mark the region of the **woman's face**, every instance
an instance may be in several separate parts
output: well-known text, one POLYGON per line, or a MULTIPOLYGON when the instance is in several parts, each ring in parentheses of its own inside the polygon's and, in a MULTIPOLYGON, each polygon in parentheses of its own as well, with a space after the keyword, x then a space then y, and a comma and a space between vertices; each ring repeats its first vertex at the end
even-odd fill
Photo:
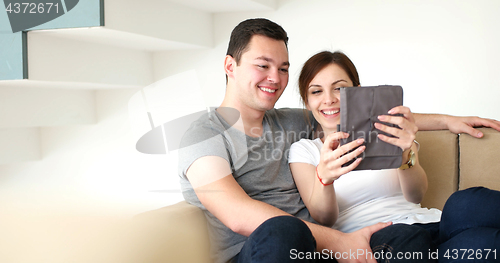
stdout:
POLYGON ((306 108, 312 112, 314 117, 322 127, 325 132, 332 132, 336 131, 337 124, 340 124, 340 87, 351 87, 353 84, 347 73, 342 68, 336 64, 330 64, 322 69, 311 81, 308 86, 306 108))

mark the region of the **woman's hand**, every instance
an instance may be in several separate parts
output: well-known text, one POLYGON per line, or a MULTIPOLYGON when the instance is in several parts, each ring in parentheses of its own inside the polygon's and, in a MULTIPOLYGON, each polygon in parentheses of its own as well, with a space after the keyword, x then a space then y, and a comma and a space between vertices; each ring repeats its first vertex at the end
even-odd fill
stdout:
POLYGON ((404 196, 407 201, 415 203, 420 203, 426 191, 428 186, 426 174, 425 172, 419 163, 417 146, 413 144, 418 127, 417 126, 413 115, 409 108, 403 106, 399 106, 392 109, 387 113, 392 114, 401 114, 404 116, 391 116, 385 115, 379 116, 379 119, 384 122, 398 125, 402 129, 395 128, 380 124, 375 124, 375 128, 397 137, 393 138, 379 134, 377 137, 384 141, 400 147, 403 151, 402 159, 402 163, 408 163, 408 153, 412 146, 415 153, 415 163, 412 168, 404 170, 398 169, 398 174, 401 187, 404 196))
POLYGON ((404 116, 398 116, 382 115, 378 117, 379 120, 385 122, 397 125, 402 129, 387 126, 380 123, 375 123, 375 128, 392 135, 396 137, 391 137, 381 134, 378 135, 378 138, 383 141, 397 146, 401 148, 404 152, 409 149, 410 149, 416 136, 418 129, 417 125, 415 124, 415 120, 412 113, 408 107, 403 106, 399 106, 392 109, 387 113, 392 114, 401 114, 404 116))
POLYGON ((318 176, 320 177, 323 184, 329 184, 344 174, 348 173, 358 166, 362 158, 357 158, 357 157, 364 152, 366 147, 362 145, 365 139, 360 139, 351 142, 339 147, 339 140, 350 137, 348 133, 336 132, 331 134, 326 137, 322 148, 320 152, 321 156, 320 161, 317 167, 318 176), (358 159, 346 167, 341 166, 356 158, 358 159))

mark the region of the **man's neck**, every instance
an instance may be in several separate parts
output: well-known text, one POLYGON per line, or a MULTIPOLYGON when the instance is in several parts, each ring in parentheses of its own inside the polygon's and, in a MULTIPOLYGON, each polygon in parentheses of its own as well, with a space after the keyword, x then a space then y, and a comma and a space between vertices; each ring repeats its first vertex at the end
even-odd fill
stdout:
MULTIPOLYGON (((235 128, 243 132, 247 135, 251 137, 260 137, 262 134, 263 128, 262 124, 265 112, 260 111, 246 107, 243 105, 239 105, 235 103, 229 103, 225 99, 219 107, 220 108, 231 108, 237 110, 239 113, 239 118, 237 122, 232 126, 235 128)), ((226 111, 218 110, 216 111, 227 121, 231 118, 226 111)))

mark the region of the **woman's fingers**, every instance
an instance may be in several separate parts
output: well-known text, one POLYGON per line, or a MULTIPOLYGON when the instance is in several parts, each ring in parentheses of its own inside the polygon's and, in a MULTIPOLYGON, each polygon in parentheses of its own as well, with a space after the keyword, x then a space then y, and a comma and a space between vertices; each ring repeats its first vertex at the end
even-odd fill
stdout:
POLYGON ((347 173, 355 169, 359 164, 362 160, 364 158, 357 158, 357 159, 347 166, 340 168, 339 173, 340 171, 342 175, 347 173))
POLYGON ((365 141, 361 139, 362 140, 355 141, 338 148, 338 149, 331 153, 332 155, 329 162, 327 163, 327 167, 331 170, 339 169, 345 164, 352 160, 357 158, 365 152, 366 146, 360 144, 365 141))
POLYGON ((407 119, 412 122, 415 122, 411 111, 408 107, 402 106, 397 106, 388 111, 388 114, 393 115, 397 114, 401 114, 407 119))
POLYGON ((354 149, 358 147, 364 143, 364 139, 362 138, 353 141, 339 147, 333 151, 334 153, 335 158, 338 159, 343 156, 344 156, 350 152, 354 149))
POLYGON ((387 126, 379 123, 375 123, 375 128, 392 135, 396 137, 393 137, 387 136, 383 134, 378 134, 378 138, 383 141, 394 145, 399 147, 403 150, 410 148, 413 142, 413 141, 416 137, 415 133, 412 131, 405 130, 387 126))
POLYGON ((336 133, 332 133, 326 136, 323 146, 321 150, 322 154, 324 151, 325 153, 328 152, 335 150, 337 148, 338 142, 339 140, 344 139, 349 137, 349 135, 348 133, 340 132, 334 132, 336 133))
POLYGON ((363 155, 363 154, 366 148, 366 146, 362 145, 348 153, 345 154, 339 158, 338 158, 336 162, 332 162, 329 167, 330 171, 331 171, 331 175, 334 180, 338 179, 341 176, 351 171, 357 167, 362 160, 363 158, 358 156, 363 155), (344 167, 342 166, 347 163, 348 163, 353 160, 355 160, 353 162, 348 165, 344 167))
POLYGON ((385 142, 395 145, 399 147, 404 150, 408 149, 412 145, 415 135, 418 130, 411 110, 407 107, 399 106, 392 109, 387 113, 392 114, 400 114, 404 116, 396 116, 382 115, 378 117, 381 121, 399 126, 401 128, 390 127, 386 125, 379 123, 375 123, 375 128, 380 130, 395 137, 392 137, 381 134, 378 135, 378 138, 385 142))
POLYGON ((413 130, 409 130, 401 129, 384 125, 380 123, 375 123, 375 128, 386 133, 401 139, 407 139, 412 141, 416 138, 415 137, 416 132, 413 132, 413 130))
POLYGON ((411 130, 415 132, 415 134, 418 130, 418 128, 415 123, 415 118, 414 120, 413 114, 409 108, 404 106, 398 106, 389 110, 388 114, 392 114, 390 115, 384 115, 379 116, 379 120, 389 123, 397 125, 401 128, 407 130, 411 130), (396 115, 397 114, 404 115, 402 116, 390 116, 392 115, 396 115))
POLYGON ((378 119, 383 122, 394 124, 398 126, 402 129, 408 131, 416 133, 418 130, 418 128, 415 123, 414 120, 406 119, 407 118, 401 116, 397 116, 381 115, 382 116, 378 116, 378 119))
POLYGON ((399 147, 404 151, 408 149, 412 146, 413 140, 402 140, 398 138, 390 137, 379 133, 378 138, 381 140, 388 143, 399 147))
POLYGON ((359 139, 348 143, 333 150, 328 150, 328 145, 326 148, 325 146, 328 141, 339 137, 333 136, 329 137, 331 138, 326 138, 324 146, 321 153, 321 159, 320 163, 322 168, 321 177, 326 180, 335 180, 344 174, 354 169, 358 165, 362 158, 357 158, 363 153, 367 146, 361 145, 364 143, 364 139, 359 139), (345 167, 341 167, 345 164, 356 158, 360 161, 355 161, 351 164, 345 167))

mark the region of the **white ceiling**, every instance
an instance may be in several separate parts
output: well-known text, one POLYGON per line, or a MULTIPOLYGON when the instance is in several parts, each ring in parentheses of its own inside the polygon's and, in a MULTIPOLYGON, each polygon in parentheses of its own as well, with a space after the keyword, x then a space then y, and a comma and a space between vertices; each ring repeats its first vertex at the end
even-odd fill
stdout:
POLYGON ((224 12, 256 11, 266 11, 275 10, 277 7, 277 0, 168 0, 171 2, 179 4, 200 10, 213 13, 224 12))
MULTIPOLYGON (((125 32, 109 29, 105 27, 91 27, 87 28, 77 28, 49 30, 40 30, 30 31, 29 34, 41 34, 87 42, 109 45, 125 48, 129 48, 150 51, 179 50, 205 48, 200 46, 155 38, 142 35, 125 32)), ((278 0, 168 0, 168 1, 202 11, 212 13, 236 12, 249 11, 268 11, 275 10, 278 4, 278 0)))
POLYGON ((110 29, 103 27, 90 27, 86 28, 77 28, 63 29, 43 30, 29 31, 29 34, 35 35, 39 34, 47 36, 57 37, 74 40, 114 46, 118 47, 149 51, 181 50, 190 49, 198 49, 203 47, 195 45, 160 39, 152 37, 136 34, 110 29))

